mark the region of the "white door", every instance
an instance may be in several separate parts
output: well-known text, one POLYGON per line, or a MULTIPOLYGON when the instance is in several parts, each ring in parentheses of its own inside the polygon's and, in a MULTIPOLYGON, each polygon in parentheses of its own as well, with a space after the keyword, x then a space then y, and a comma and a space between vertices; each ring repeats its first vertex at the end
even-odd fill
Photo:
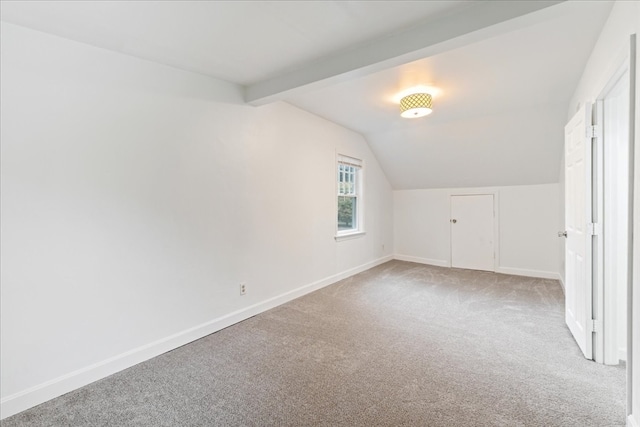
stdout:
POLYGON ((451 195, 451 247, 452 267, 479 270, 494 271, 494 195, 451 195))
POLYGON ((565 222, 567 237, 565 248, 566 273, 565 282, 565 320, 578 345, 586 358, 592 359, 592 237, 588 225, 592 216, 592 172, 591 168, 592 150, 591 138, 587 136, 587 129, 591 124, 591 105, 581 108, 565 127, 565 222))

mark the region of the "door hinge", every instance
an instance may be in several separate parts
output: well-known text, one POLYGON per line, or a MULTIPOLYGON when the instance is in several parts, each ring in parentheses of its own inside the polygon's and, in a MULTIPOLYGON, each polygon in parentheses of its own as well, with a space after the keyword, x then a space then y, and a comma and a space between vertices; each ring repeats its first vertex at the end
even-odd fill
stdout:
POLYGON ((600 138, 600 133, 601 127, 597 125, 586 126, 586 137, 589 138, 600 138))
POLYGON ((590 319, 587 323, 587 327, 590 332, 595 333, 601 333, 602 331, 602 322, 599 320, 594 319, 590 319))
POLYGON ((589 235, 594 236, 600 235, 601 231, 601 225, 598 223, 588 223, 587 226, 587 231, 589 235))

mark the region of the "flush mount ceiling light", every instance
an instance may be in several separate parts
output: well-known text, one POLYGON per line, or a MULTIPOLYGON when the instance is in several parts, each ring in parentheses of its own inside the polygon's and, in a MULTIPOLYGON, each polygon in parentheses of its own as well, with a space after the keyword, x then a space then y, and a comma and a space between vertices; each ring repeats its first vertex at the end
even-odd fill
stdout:
POLYGON ((414 118, 426 116, 432 112, 432 96, 427 93, 415 93, 403 97, 400 101, 400 106, 401 116, 405 118, 414 118))

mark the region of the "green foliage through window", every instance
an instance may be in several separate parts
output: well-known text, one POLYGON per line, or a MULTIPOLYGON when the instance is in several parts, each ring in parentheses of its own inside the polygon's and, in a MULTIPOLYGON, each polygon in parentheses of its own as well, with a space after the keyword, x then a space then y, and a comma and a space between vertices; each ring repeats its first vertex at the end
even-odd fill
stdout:
POLYGON ((341 230, 351 229, 355 228, 355 207, 356 198, 352 197, 338 196, 338 229, 341 230))

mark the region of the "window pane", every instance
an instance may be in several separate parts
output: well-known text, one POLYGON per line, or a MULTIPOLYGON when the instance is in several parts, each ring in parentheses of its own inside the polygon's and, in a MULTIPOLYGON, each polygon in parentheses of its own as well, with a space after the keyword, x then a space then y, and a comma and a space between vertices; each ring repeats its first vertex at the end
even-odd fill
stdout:
POLYGON ((338 196, 338 230, 344 230, 355 229, 357 225, 356 222, 356 198, 352 197, 338 196))
POLYGON ((357 183, 358 177, 357 175, 360 168, 354 166, 343 164, 338 164, 338 195, 346 195, 357 196, 357 183))

